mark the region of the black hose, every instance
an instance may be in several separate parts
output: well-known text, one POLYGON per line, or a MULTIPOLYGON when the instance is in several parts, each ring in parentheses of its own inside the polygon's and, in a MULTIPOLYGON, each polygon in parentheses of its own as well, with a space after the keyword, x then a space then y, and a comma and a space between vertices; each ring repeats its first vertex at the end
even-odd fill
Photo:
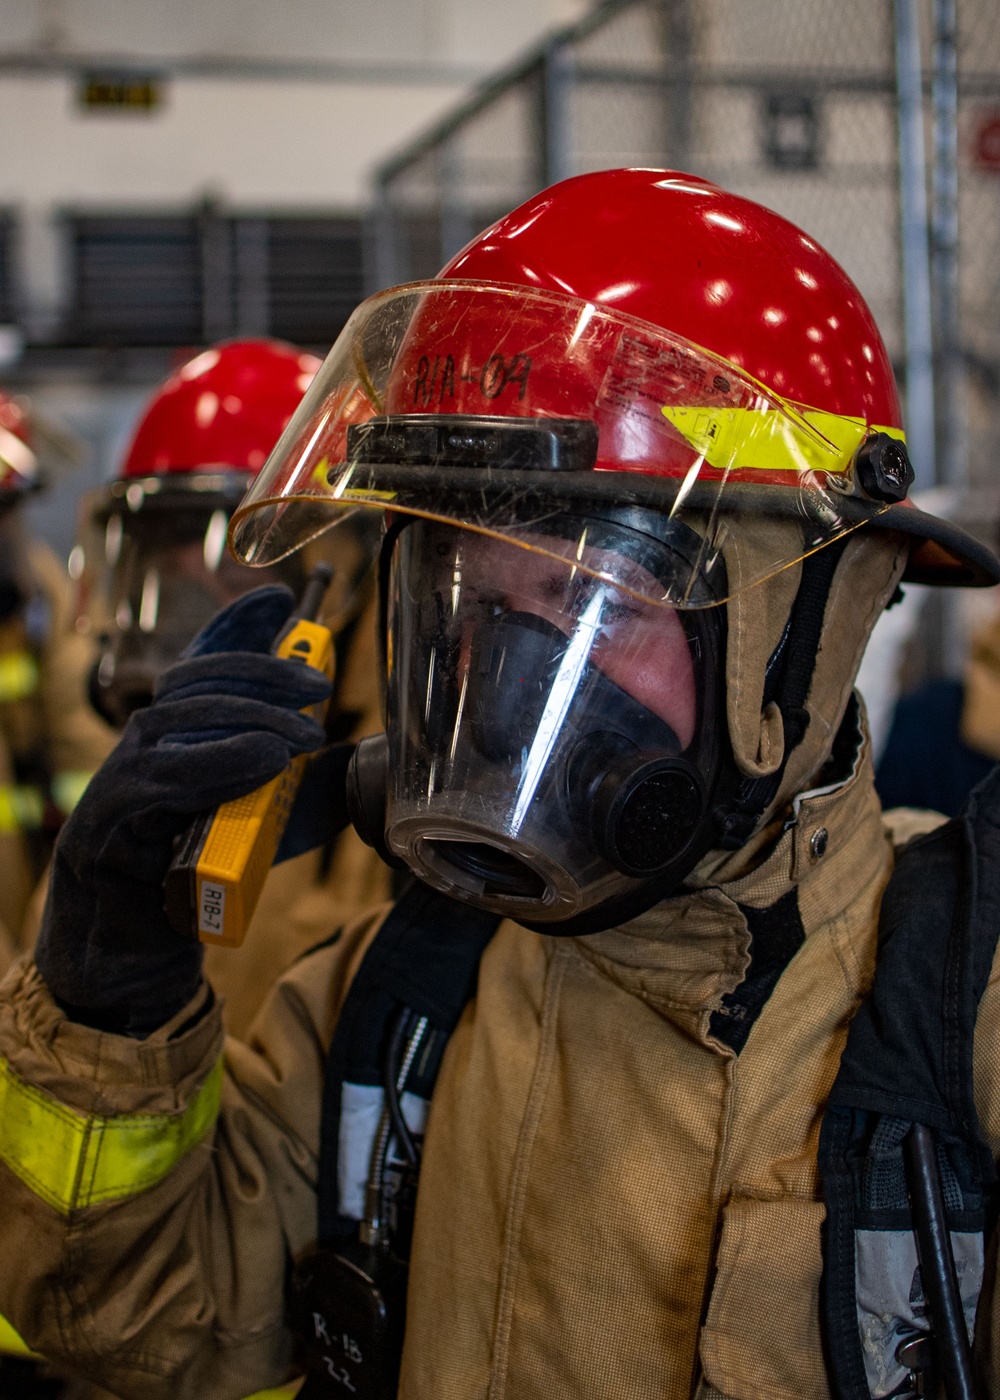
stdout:
POLYGON ((929 1311, 936 1358, 946 1400, 977 1400, 971 1351, 945 1212, 936 1145, 932 1131, 924 1125, 914 1123, 903 1144, 924 1290, 929 1311))
POLYGON ((409 1167, 415 1170, 419 1165, 419 1156, 415 1142, 403 1115, 400 1100, 400 1087, 397 1079, 403 1057, 403 1049, 415 1017, 410 1008, 404 1007, 397 1016, 393 1024, 383 1066, 383 1084, 387 1109, 398 1146, 409 1167))
POLYGON ((319 561, 310 573, 292 616, 296 620, 317 621, 322 603, 334 575, 334 570, 331 565, 324 561, 319 561))

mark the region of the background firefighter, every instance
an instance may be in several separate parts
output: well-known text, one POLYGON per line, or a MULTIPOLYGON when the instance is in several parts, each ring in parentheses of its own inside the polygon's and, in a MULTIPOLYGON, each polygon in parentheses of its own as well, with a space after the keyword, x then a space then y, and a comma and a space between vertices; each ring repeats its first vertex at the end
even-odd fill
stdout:
MULTIPOLYGON (((91 727, 106 756, 131 713, 151 703, 157 681, 217 610, 260 583, 260 576, 237 564, 224 548, 229 518, 290 418, 321 362, 283 342, 251 338, 209 348, 178 368, 154 394, 138 423, 113 481, 83 500, 79 539, 71 563, 76 582, 74 646, 85 653, 76 670, 85 672, 91 727)), ((243 948, 236 954, 215 948, 207 954, 206 973, 226 1004, 227 1029, 244 1036, 269 987, 284 968, 338 925, 388 894, 385 868, 349 830, 338 841, 274 867, 243 948)), ((380 727, 371 561, 374 531, 349 530, 319 547, 336 571, 323 618, 338 636, 336 691, 327 726, 335 738, 357 737, 380 727)), ((266 571, 299 593, 317 549, 266 571)), ((45 889, 36 895, 24 942, 33 943, 45 889)))
POLYGON ((73 632, 71 596, 65 572, 50 549, 31 535, 24 518, 23 503, 81 448, 57 426, 32 417, 31 406, 0 391, 0 963, 5 969, 21 944, 23 923, 31 894, 48 862, 58 827, 75 803, 84 784, 109 751, 103 728, 87 704, 83 682, 87 644, 73 632))

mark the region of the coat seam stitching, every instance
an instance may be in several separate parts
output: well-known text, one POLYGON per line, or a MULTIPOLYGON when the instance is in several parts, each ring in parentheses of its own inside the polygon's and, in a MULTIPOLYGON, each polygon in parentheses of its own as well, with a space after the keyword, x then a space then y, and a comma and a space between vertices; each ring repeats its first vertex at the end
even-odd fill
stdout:
POLYGON ((567 955, 566 950, 559 948, 550 962, 541 1015, 541 1044, 518 1139, 506 1213, 505 1238, 501 1265, 492 1363, 487 1395, 489 1400, 502 1400, 506 1389, 511 1327, 518 1266, 518 1251, 533 1147, 548 1086, 555 1050, 557 1007, 567 955))

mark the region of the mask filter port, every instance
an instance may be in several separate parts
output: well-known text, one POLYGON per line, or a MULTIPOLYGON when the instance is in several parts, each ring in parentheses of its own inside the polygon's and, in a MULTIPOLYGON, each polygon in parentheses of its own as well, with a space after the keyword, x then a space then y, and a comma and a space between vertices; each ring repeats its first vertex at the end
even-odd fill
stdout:
POLYGON ((669 757, 653 758, 636 766, 634 757, 624 756, 605 773, 594 791, 591 820, 595 843, 606 860, 624 874, 640 878, 652 875, 678 857, 693 839, 702 821, 705 801, 703 786, 697 770, 682 759, 669 757))

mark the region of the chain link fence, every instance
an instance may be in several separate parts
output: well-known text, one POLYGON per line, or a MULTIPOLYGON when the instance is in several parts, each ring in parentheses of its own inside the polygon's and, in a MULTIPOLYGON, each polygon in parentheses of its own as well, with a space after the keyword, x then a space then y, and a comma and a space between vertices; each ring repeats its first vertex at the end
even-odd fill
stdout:
MULTIPOLYGON (((957 175, 957 346, 943 343, 941 305, 933 354, 938 395, 960 396, 961 406, 937 404, 939 476, 992 491, 1000 423, 1000 9, 995 0, 957 0, 957 84, 957 124, 952 116, 952 155, 935 121, 934 62, 949 59, 940 42, 952 0, 725 0, 610 0, 509 70, 377 172, 372 271, 377 286, 431 275, 476 232, 547 184, 567 175, 619 165, 665 165, 693 172, 778 210, 816 237, 850 272, 875 312, 901 382, 927 394, 932 379, 914 380, 907 374, 906 289, 901 225, 897 43, 900 14, 906 6, 919 28, 923 69, 923 149, 934 233, 930 261, 940 301, 948 273, 948 179, 957 175), (957 423, 964 439, 957 447, 939 439, 957 423), (945 152, 932 180, 934 149, 945 152), (949 380, 947 357, 959 367, 949 380)), ((994 519, 1000 498, 985 510, 994 519)), ((924 272, 929 269, 924 227, 924 272)))

